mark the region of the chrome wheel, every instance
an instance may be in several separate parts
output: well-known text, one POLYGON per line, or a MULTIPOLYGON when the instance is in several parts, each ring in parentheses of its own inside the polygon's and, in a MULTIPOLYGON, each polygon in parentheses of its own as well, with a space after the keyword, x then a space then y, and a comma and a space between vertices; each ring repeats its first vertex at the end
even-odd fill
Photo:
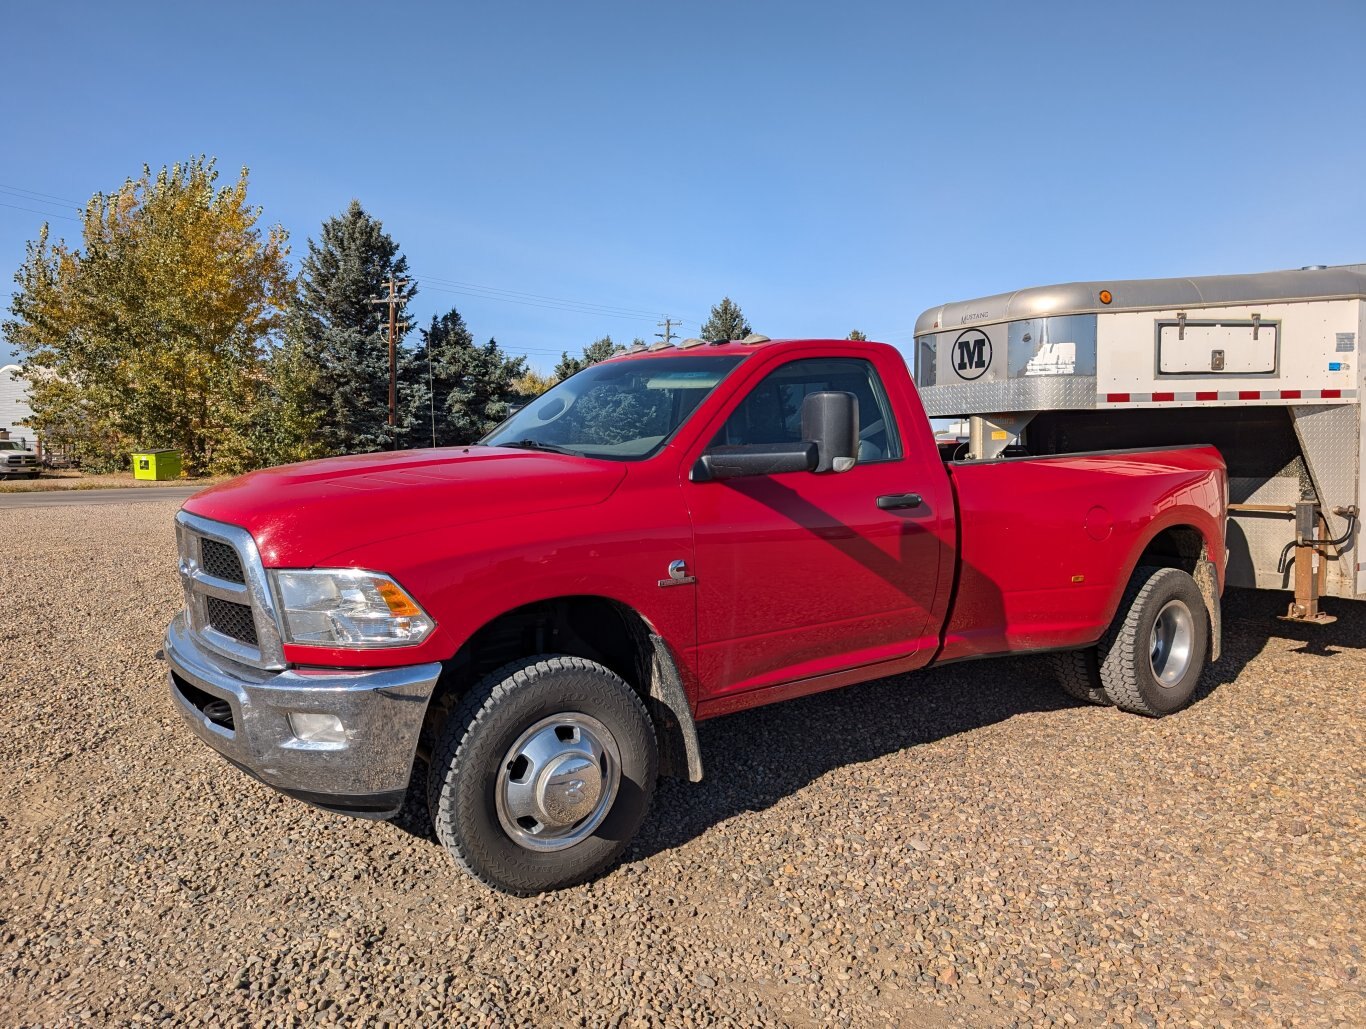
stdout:
POLYGON ((584 714, 568 712, 542 719, 526 730, 508 750, 499 768, 495 790, 497 814, 503 829, 515 843, 530 850, 546 852, 566 849, 591 836, 609 812, 616 797, 621 780, 621 759, 615 739, 602 723, 584 714))
POLYGON ((1163 688, 1172 688, 1183 680, 1191 664, 1195 636, 1193 615, 1185 603, 1180 600, 1171 600, 1159 611, 1152 628, 1150 642, 1150 662, 1153 676, 1163 688))

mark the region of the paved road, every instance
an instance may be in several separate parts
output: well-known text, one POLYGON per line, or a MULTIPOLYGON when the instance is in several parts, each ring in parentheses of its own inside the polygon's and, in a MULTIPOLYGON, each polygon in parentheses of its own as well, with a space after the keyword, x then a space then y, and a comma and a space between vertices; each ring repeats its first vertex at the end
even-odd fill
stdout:
POLYGON ((78 505, 105 505, 147 501, 173 501, 179 504, 203 488, 202 486, 151 487, 84 490, 60 490, 8 493, 0 493, 0 508, 25 508, 78 505))

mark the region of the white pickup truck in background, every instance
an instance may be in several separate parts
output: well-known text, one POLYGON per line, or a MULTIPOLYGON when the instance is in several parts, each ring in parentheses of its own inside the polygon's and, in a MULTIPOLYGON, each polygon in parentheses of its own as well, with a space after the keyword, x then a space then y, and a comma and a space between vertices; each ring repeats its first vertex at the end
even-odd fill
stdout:
POLYGON ((38 478, 41 468, 39 456, 25 441, 0 438, 0 479, 25 477, 30 478, 38 478))

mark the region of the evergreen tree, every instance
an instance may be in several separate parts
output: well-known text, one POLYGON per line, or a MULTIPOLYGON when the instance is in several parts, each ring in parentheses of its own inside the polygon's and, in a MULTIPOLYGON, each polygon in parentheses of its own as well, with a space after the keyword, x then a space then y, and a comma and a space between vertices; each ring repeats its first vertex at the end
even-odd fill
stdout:
POLYGON ((739 306, 727 296, 718 304, 712 307, 709 319, 700 329, 700 338, 711 341, 742 340, 754 331, 746 320, 739 306))
POLYGON ((866 334, 856 329, 850 331, 846 338, 851 341, 866 341, 867 337, 866 334))
MULTIPOLYGON (((299 273, 300 316, 295 325, 303 351, 312 359, 308 375, 315 409, 323 412, 318 425, 318 442, 325 453, 347 453, 375 451, 409 443, 420 413, 426 410, 425 376, 419 376, 412 353, 398 341, 399 389, 395 427, 388 427, 389 374, 386 306, 371 301, 388 293, 388 279, 408 279, 406 258, 380 224, 354 199, 345 213, 324 222, 318 243, 311 239, 299 273)), ((407 301, 417 293, 410 280, 396 292, 407 301)))
POLYGON ((260 417, 254 419, 252 427, 253 446, 261 464, 270 466, 307 460, 324 455, 319 429, 326 413, 318 404, 317 367, 310 344, 297 327, 297 314, 286 330, 284 344, 273 349, 267 360, 266 388, 260 417))
MULTIPOLYGON (((553 371, 553 376, 558 380, 562 380, 592 365, 624 351, 626 347, 616 343, 607 335, 586 346, 581 357, 572 357, 563 351, 561 359, 553 371)), ((635 343, 643 342, 636 338, 635 343)))
MULTIPOLYGON (((477 441, 511 413, 514 406, 523 400, 517 384, 527 373, 526 358, 505 355, 494 338, 482 347, 475 346, 472 336, 458 310, 452 309, 440 317, 434 316, 429 327, 423 330, 422 336, 431 367, 431 399, 435 420, 436 446, 466 445, 477 441)), ((419 426, 418 436, 425 441, 430 438, 430 432, 424 434, 419 426)))

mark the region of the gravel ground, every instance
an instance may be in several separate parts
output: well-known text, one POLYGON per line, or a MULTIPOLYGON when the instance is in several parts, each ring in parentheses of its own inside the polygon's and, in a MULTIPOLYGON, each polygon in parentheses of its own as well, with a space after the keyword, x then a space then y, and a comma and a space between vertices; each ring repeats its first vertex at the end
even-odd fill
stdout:
POLYGON ((154 651, 177 603, 170 504, 0 512, 8 547, 0 568, 0 677, 6 714, 0 726, 0 1020, 3 1024, 138 1023, 450 1023, 903 1025, 1122 1024, 1199 1026, 1366 1024, 1363 978, 1363 754, 1366 606, 1328 604, 1342 621, 1323 631, 1272 621, 1283 597, 1236 593, 1228 599, 1226 653, 1188 712, 1156 722, 1067 702, 1038 659, 985 662, 871 684, 715 721, 700 727, 709 780, 699 786, 664 782, 645 832, 622 865, 594 884, 523 901, 491 893, 458 873, 432 838, 418 790, 395 823, 366 823, 311 810, 247 779, 190 738, 170 706, 154 651))

